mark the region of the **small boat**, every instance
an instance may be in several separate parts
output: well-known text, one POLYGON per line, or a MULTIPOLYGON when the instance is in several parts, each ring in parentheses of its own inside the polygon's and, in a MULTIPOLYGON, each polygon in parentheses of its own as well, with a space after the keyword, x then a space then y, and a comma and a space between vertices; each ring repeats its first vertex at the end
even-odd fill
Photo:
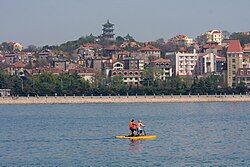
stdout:
POLYGON ((119 139, 123 139, 138 140, 153 140, 157 138, 157 136, 155 135, 145 135, 141 136, 115 136, 115 138, 119 139))

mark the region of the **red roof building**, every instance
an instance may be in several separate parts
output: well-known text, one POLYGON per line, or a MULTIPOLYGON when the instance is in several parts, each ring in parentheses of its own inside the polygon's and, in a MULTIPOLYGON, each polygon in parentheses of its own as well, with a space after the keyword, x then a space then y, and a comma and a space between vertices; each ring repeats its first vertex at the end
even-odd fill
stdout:
POLYGON ((243 49, 242 48, 239 40, 230 40, 227 52, 230 53, 242 53, 243 51, 243 49))

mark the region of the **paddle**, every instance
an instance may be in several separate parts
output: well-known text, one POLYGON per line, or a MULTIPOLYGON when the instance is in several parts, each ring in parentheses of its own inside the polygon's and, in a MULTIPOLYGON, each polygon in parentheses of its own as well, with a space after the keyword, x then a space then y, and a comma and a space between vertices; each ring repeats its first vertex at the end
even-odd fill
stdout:
POLYGON ((145 127, 143 127, 143 131, 145 136, 146 136, 145 127))

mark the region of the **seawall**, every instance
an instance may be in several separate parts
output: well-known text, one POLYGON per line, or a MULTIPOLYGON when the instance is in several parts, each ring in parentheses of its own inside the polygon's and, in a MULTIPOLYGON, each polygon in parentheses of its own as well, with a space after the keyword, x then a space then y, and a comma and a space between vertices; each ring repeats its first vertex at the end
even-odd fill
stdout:
POLYGON ((167 95, 169 96, 66 96, 68 97, 62 96, 55 96, 57 97, 52 96, 28 97, 0 97, 0 105, 3 104, 70 104, 93 103, 177 103, 186 102, 190 103, 207 102, 250 102, 250 96, 248 95, 201 95, 203 96, 194 95, 188 96, 190 95, 177 95, 173 96, 167 95))

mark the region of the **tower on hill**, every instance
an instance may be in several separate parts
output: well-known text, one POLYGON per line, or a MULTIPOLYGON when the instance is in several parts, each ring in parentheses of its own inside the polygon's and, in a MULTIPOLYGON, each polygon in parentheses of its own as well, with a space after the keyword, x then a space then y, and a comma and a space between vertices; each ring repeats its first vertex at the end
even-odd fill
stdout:
POLYGON ((102 32, 103 30, 102 37, 103 39, 108 40, 114 40, 114 35, 116 34, 113 33, 114 29, 114 24, 110 23, 108 19, 106 23, 102 25, 103 27, 102 32))

